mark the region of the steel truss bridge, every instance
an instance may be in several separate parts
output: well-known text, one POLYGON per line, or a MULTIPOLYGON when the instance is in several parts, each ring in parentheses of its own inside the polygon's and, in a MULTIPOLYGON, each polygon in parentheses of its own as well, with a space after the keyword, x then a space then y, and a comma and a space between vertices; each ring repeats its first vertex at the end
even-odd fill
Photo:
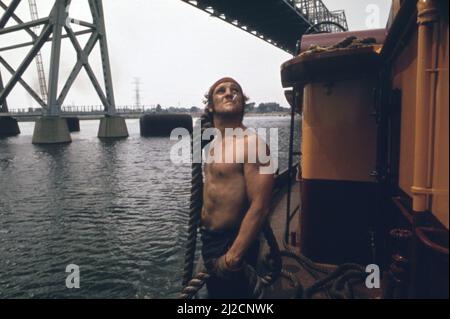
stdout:
MULTIPOLYGON (((2 78, 0 73, 0 112, 7 113, 8 109, 6 98, 17 84, 22 85, 25 89, 38 103, 47 115, 58 115, 65 98, 82 68, 85 69, 104 107, 106 113, 111 115, 115 113, 115 105, 102 5, 102 0, 88 0, 93 22, 80 21, 68 17, 68 10, 71 0, 54 0, 54 5, 49 16, 26 22, 21 19, 14 13, 22 0, 11 0, 8 6, 1 0, 0 5, 4 11, 0 18, 0 35, 25 31, 31 36, 31 41, 0 48, 0 52, 30 46, 30 51, 16 70, 0 55, 0 63, 12 76, 8 83, 2 83, 2 78), (48 98, 40 95, 22 79, 22 75, 39 53, 45 42, 51 42, 52 47, 48 86, 48 98), (59 66, 61 58, 61 42, 62 38, 69 38, 78 56, 77 61, 61 91, 58 93, 59 66), (105 93, 102 89, 100 84, 89 63, 88 58, 96 43, 99 43, 102 60, 105 93), (78 43, 77 36, 89 33, 92 35, 84 48, 78 43), (83 26, 84 30, 76 32, 72 31, 67 21, 83 26), (35 26, 43 26, 41 33, 36 33, 35 26), (9 20, 14 20, 16 25, 6 26, 9 20)), ((294 53, 300 36, 306 32, 337 32, 347 28, 345 13, 341 11, 329 11, 321 0, 181 0, 245 31, 273 45, 290 53, 294 53)))
POLYGON ((337 32, 344 31, 348 29, 345 13, 343 10, 337 11, 329 11, 321 0, 196 0, 181 0, 204 11, 211 15, 235 26, 267 42, 291 54, 295 54, 297 43, 301 36, 307 32, 337 32))
MULTIPOLYGON (((0 17, 0 37, 7 34, 12 35, 25 31, 30 37, 29 41, 0 47, 0 64, 11 76, 5 84, 2 80, 2 75, 0 71, 0 120, 4 120, 11 114, 8 110, 7 97, 17 85, 21 85, 42 108, 41 116, 54 122, 42 121, 46 125, 58 125, 57 118, 65 113, 62 107, 66 97, 82 68, 86 71, 91 83, 102 103, 102 109, 94 112, 105 114, 104 128, 109 127, 107 123, 116 123, 118 134, 112 132, 110 136, 127 135, 125 123, 113 118, 120 113, 116 109, 104 18, 102 0, 85 0, 89 5, 92 21, 83 21, 70 17, 70 5, 76 5, 81 0, 53 0, 53 7, 47 16, 38 18, 35 0, 28 0, 31 11, 32 21, 23 21, 15 11, 24 0, 10 0, 8 4, 0 0, 0 7, 4 10, 0 17), (69 76, 61 88, 57 87, 60 77, 59 69, 62 58, 61 41, 67 38, 77 54, 77 60, 69 76), (40 94, 23 79, 24 74, 35 58, 40 66, 40 94), (15 70, 2 56, 2 52, 27 47, 29 51, 15 70), (97 43, 100 50, 102 69, 102 82, 89 63, 89 57, 97 43), (47 82, 40 56, 41 49, 48 42, 51 46, 51 51, 47 82), (91 35, 83 47, 78 39, 83 34, 91 35), (74 31, 71 26, 77 24, 82 30, 74 31)), ((329 11, 321 0, 180 0, 204 11, 253 35, 291 54, 295 54, 298 41, 304 33, 308 33, 344 31, 348 29, 344 11, 329 11)), ((60 140, 68 140, 66 133, 60 140)))

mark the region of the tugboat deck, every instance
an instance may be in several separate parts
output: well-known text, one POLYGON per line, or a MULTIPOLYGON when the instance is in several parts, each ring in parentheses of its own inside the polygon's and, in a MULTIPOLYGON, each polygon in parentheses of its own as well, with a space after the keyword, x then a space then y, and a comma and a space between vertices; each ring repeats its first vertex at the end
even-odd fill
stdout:
MULTIPOLYGON (((281 250, 287 250, 298 255, 301 253, 300 248, 300 223, 298 223, 300 211, 298 211, 292 220, 290 227, 290 234, 295 233, 296 242, 294 246, 289 235, 290 241, 285 247, 284 242, 284 237, 286 217, 287 197, 287 185, 275 195, 272 205, 272 211, 270 217, 270 223, 279 246, 281 250)), ((294 275, 297 280, 301 285, 305 289, 312 286, 317 280, 323 278, 325 274, 320 274, 320 277, 314 274, 291 258, 282 257, 283 265, 284 270, 294 275)), ((264 298, 275 299, 288 299, 295 298, 297 288, 292 285, 292 282, 283 277, 275 282, 264 298)), ((378 299, 381 295, 381 289, 367 289, 363 283, 354 286, 354 295, 355 299, 378 299)), ((300 183, 294 181, 291 190, 291 212, 300 205, 300 183)), ((316 264, 320 268, 332 272, 338 268, 338 265, 316 264)), ((327 293, 322 291, 314 295, 312 299, 329 299, 330 297, 327 293)), ((269 252, 269 248, 265 242, 261 250, 262 257, 269 252)))

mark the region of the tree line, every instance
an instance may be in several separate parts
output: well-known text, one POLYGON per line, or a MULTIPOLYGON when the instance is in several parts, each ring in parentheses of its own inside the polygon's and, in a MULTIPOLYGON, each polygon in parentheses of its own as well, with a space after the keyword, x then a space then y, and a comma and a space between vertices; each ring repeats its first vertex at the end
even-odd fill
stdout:
MULTIPOLYGON (((273 112, 282 113, 286 113, 291 112, 289 108, 282 107, 280 104, 273 102, 267 103, 259 103, 256 107, 256 103, 248 103, 245 108, 245 113, 275 113, 273 112)), ((204 109, 196 106, 193 106, 189 108, 183 107, 176 107, 170 106, 172 107, 164 108, 158 104, 155 109, 155 112, 160 113, 202 113, 204 109)))

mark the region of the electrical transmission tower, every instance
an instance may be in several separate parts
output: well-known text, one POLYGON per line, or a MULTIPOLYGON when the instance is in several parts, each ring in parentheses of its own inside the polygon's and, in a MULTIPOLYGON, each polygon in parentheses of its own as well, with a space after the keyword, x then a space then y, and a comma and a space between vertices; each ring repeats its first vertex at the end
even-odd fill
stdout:
POLYGON ((133 83, 135 86, 135 107, 136 109, 140 109, 141 108, 140 93, 140 79, 136 77, 134 82, 133 83))
MULTIPOLYGON (((39 51, 36 55, 35 59, 37 68, 39 84, 40 91, 42 100, 46 103, 47 103, 48 98, 48 94, 45 74, 41 51, 39 51)), ((38 15, 37 6, 35 0, 29 0, 30 13, 32 21, 34 21, 38 20, 38 15)), ((39 32, 40 28, 39 26, 35 26, 34 25, 33 30, 36 34, 39 32)))

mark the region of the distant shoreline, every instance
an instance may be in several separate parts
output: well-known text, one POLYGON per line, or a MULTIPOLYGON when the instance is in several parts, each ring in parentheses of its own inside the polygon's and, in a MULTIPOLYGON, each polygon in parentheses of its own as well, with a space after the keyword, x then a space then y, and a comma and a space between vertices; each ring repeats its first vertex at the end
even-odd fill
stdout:
MULTIPOLYGON (((246 113, 245 112, 244 117, 256 117, 263 116, 261 117, 274 116, 285 117, 290 116, 290 113, 282 112, 270 112, 266 113, 246 113)), ((204 113, 189 113, 194 117, 199 117, 204 113)))
MULTIPOLYGON (((289 117, 291 114, 284 112, 270 112, 268 113, 245 113, 244 117, 272 117, 270 116, 279 117, 289 117)), ((186 114, 190 115, 194 118, 199 118, 204 113, 166 113, 162 112, 160 113, 130 114, 125 116, 119 115, 128 119, 139 119, 142 115, 153 114, 186 114)), ((73 116, 78 118, 81 120, 96 120, 100 119, 104 117, 103 115, 83 115, 79 116, 73 116)), ((18 122, 32 122, 39 118, 38 116, 29 117, 25 117, 21 116, 16 118, 18 122)), ((63 117, 69 118, 71 116, 64 115, 63 117)))

